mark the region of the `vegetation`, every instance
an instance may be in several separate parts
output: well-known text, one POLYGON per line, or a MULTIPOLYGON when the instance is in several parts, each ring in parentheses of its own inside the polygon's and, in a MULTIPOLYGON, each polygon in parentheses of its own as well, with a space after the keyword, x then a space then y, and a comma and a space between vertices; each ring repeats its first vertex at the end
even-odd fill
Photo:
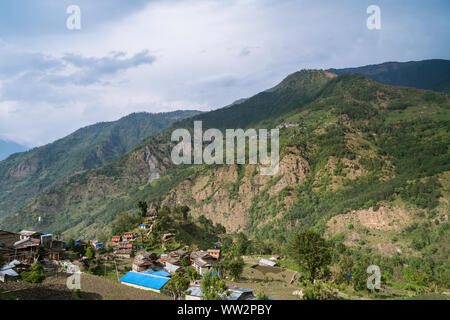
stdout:
POLYGON ((331 263, 331 247, 326 240, 322 238, 319 234, 311 230, 305 230, 296 234, 292 239, 290 245, 290 251, 293 258, 297 263, 300 268, 311 281, 324 278, 330 274, 328 268, 331 263))
POLYGON ((188 288, 190 283, 188 279, 181 273, 176 273, 176 274, 172 276, 170 281, 167 284, 164 289, 168 291, 172 296, 174 300, 180 299, 188 288))
POLYGON ((224 297, 228 294, 227 287, 225 281, 220 279, 217 275, 207 274, 203 276, 201 283, 202 300, 224 300, 224 297))
POLYGON ((26 282, 35 283, 41 283, 45 280, 46 276, 45 272, 43 269, 42 265, 40 263, 36 263, 31 266, 29 271, 25 271, 20 274, 22 281, 26 282))

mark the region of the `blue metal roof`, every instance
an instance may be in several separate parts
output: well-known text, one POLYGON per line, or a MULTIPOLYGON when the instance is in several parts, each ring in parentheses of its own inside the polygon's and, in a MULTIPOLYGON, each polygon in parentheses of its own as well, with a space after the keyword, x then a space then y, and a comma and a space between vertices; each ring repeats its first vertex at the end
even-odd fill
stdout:
POLYGON ((147 226, 147 224, 141 224, 138 226, 147 226))
POLYGON ((163 270, 156 271, 152 270, 150 270, 146 272, 145 273, 157 276, 166 277, 170 277, 171 275, 171 274, 163 270))
POLYGON ((120 281, 149 288, 159 290, 170 280, 170 278, 158 276, 153 274, 145 273, 141 273, 130 271, 120 279, 120 281))

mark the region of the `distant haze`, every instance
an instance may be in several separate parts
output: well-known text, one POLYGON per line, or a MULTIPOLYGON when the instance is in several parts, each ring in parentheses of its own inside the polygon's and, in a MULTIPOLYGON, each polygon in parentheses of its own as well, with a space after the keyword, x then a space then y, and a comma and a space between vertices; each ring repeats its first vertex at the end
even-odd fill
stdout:
POLYGON ((5 159, 10 155, 14 153, 26 151, 28 148, 26 147, 13 142, 9 141, 0 140, 0 161, 5 159))

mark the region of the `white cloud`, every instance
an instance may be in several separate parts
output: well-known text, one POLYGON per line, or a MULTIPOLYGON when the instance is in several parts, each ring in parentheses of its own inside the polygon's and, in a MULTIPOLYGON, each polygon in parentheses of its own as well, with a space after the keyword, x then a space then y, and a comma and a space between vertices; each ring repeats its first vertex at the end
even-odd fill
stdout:
MULTIPOLYGON (((46 33, 41 37, 20 37, 8 51, 18 54, 7 60, 0 51, 0 78, 3 101, 0 105, 0 136, 34 145, 49 142, 87 124, 115 119, 135 111, 168 111, 182 108, 208 110, 226 105, 237 99, 250 96, 273 86, 288 74, 303 68, 322 68, 355 66, 392 60, 404 61, 448 56, 438 37, 430 37, 432 27, 418 19, 410 20, 408 11, 400 5, 381 3, 383 26, 382 31, 372 32, 365 28, 367 1, 339 1, 245 0, 216 1, 210 0, 162 0, 151 2, 141 9, 89 29, 90 20, 82 21, 83 29, 75 32, 46 33), (432 47, 440 48, 440 55, 430 56, 432 47)), ((441 31, 434 29, 435 34, 441 32, 448 37, 448 23, 443 16, 433 20, 441 31)), ((84 17, 91 17, 89 8, 81 6, 84 17)))

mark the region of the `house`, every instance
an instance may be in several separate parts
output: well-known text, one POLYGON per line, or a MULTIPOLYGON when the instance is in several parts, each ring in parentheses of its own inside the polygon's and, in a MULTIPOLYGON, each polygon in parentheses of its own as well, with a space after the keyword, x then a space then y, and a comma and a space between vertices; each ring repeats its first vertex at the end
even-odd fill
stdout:
POLYGON ((134 240, 134 236, 133 232, 125 232, 122 237, 123 241, 132 241, 134 240))
POLYGON ((220 259, 221 255, 221 249, 219 248, 215 249, 209 249, 205 252, 214 258, 218 260, 220 259))
MULTIPOLYGON (((254 296, 253 289, 249 289, 230 286, 227 291, 222 297, 225 300, 253 300, 254 296)), ((185 296, 185 300, 201 300, 202 294, 200 285, 194 285, 190 287, 186 290, 190 293, 185 296)))
POLYGON ((118 249, 114 251, 114 253, 116 257, 127 258, 131 258, 133 255, 133 250, 122 249, 118 249))
POLYGON ((22 240, 20 240, 15 243, 14 244, 14 249, 17 251, 21 252, 25 252, 38 253, 41 242, 40 239, 32 238, 25 238, 22 240))
POLYGON ((15 267, 13 266, 6 266, 0 269, 0 282, 5 282, 18 279, 19 275, 13 268, 15 267))
POLYGON ((133 249, 133 247, 132 243, 124 241, 117 243, 117 247, 118 249, 131 250, 133 249))
POLYGON ((213 268, 217 263, 217 259, 214 258, 205 252, 200 251, 191 253, 190 258, 192 266, 193 266, 200 275, 204 275, 207 273, 211 272, 213 268))
POLYGON ((19 232, 20 240, 30 239, 32 238, 36 239, 40 239, 40 235, 42 235, 38 232, 25 230, 23 230, 19 232))
POLYGON ((139 229, 144 230, 146 230, 150 228, 151 227, 147 224, 140 224, 139 227, 139 229))
POLYGON ((188 253, 186 251, 182 250, 177 250, 179 251, 170 252, 168 255, 167 259, 164 260, 165 265, 169 264, 181 266, 184 258, 188 259, 189 257, 188 253))
POLYGON ((274 262, 266 259, 262 259, 259 261, 259 265, 266 266, 274 267, 277 266, 277 263, 274 262))
POLYGON ((147 252, 139 252, 134 259, 132 266, 132 270, 138 272, 145 271, 149 269, 152 269, 159 266, 159 264, 157 261, 157 256, 155 253, 147 252))
POLYGON ((146 220, 148 221, 152 221, 156 220, 158 216, 157 211, 151 208, 149 208, 147 212, 147 215, 146 220))
POLYGON ((166 271, 162 270, 148 270, 150 271, 146 271, 145 273, 150 274, 157 276, 166 277, 170 278, 172 275, 172 274, 166 271))
POLYGON ((169 263, 168 262, 164 268, 164 270, 165 270, 171 273, 175 273, 181 271, 182 271, 183 268, 179 266, 174 265, 169 263))
POLYGON ((0 269, 0 282, 14 281, 14 280, 18 279, 19 275, 19 273, 15 270, 14 269, 21 265, 21 261, 15 260, 13 261, 7 265, 1 268, 0 269))
POLYGON ((18 242, 17 241, 21 240, 21 238, 19 234, 6 231, 2 230, 0 230, 0 247, 3 248, 13 248, 14 243, 18 242))
POLYGON ((103 243, 101 242, 95 242, 94 241, 93 246, 96 250, 100 250, 104 248, 103 243))
POLYGON ((130 271, 122 277, 119 281, 123 284, 133 287, 145 290, 149 290, 155 292, 160 293, 162 288, 169 282, 170 278, 156 275, 155 274, 130 271))
POLYGON ((117 246, 120 241, 121 243, 121 239, 122 240, 120 236, 112 236, 111 241, 111 246, 115 247, 116 246, 117 246))
POLYGON ((162 241, 168 241, 172 239, 173 238, 173 234, 171 233, 166 233, 168 234, 164 234, 162 238, 162 241))

